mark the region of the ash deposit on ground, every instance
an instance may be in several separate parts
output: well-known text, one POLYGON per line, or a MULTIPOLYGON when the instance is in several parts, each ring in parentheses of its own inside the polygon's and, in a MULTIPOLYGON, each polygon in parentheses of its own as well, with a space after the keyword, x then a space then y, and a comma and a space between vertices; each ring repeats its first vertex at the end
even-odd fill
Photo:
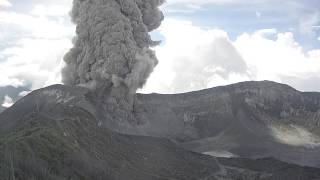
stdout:
POLYGON ((181 94, 136 94, 137 90, 142 87, 158 62, 152 47, 160 44, 151 39, 149 33, 159 27, 164 17, 159 8, 164 0, 74 0, 71 16, 77 27, 72 49, 63 57, 66 65, 62 71, 63 85, 54 85, 33 91, 0 113, 0 179, 9 180, 70 180, 74 179, 89 180, 205 180, 299 180, 303 179, 314 180, 320 179, 320 93, 300 92, 289 86, 269 81, 246 82, 181 94))

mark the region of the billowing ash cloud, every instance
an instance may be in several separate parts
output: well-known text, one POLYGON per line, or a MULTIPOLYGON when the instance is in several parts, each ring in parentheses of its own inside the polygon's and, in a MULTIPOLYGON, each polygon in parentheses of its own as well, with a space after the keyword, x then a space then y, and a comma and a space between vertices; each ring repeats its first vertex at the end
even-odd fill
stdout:
POLYGON ((151 72, 158 62, 154 52, 148 48, 159 43, 152 40, 148 33, 158 27, 163 19, 163 13, 157 8, 162 4, 164 0, 74 0, 71 14, 73 22, 77 25, 77 35, 74 41, 74 47, 68 52, 64 58, 66 65, 62 72, 63 82, 68 85, 80 85, 88 87, 97 92, 99 96, 115 96, 129 98, 135 93, 137 89, 143 86, 151 72))

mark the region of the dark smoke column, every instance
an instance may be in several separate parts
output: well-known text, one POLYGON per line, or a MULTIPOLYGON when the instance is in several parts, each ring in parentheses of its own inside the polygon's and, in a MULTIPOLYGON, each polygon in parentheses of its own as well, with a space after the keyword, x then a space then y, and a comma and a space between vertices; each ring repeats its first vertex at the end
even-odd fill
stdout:
POLYGON ((154 52, 149 48, 159 43, 152 41, 149 32, 159 27, 164 16, 158 7, 162 4, 164 0, 74 0, 71 14, 73 22, 77 25, 74 47, 65 55, 64 59, 66 63, 66 67, 62 70, 63 83, 67 85, 78 85, 88 87, 94 91, 99 99, 117 104, 122 108, 128 109, 132 109, 133 101, 136 90, 142 87, 155 66, 158 62, 154 52))

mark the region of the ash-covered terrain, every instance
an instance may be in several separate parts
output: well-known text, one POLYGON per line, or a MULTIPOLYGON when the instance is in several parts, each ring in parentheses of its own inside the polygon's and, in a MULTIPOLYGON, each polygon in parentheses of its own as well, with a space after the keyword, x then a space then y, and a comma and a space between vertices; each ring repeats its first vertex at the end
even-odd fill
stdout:
MULTIPOLYGON (((113 131, 105 124, 112 119, 99 119, 99 114, 94 94, 87 88, 57 85, 35 91, 20 100, 14 105, 0 114, 0 176, 4 179, 105 179, 115 180, 122 179, 148 180, 153 179, 208 179, 212 180, 219 179, 264 179, 272 180, 277 179, 281 180, 316 179, 320 179, 320 170, 316 168, 305 167, 282 162, 272 158, 266 158, 255 160, 240 158, 218 158, 189 151, 181 147, 179 143, 169 139, 143 136, 124 135, 113 131)), ((132 122, 132 126, 138 125, 132 122)))
POLYGON ((303 179, 312 180, 320 179, 320 139, 320 94, 300 92, 286 85, 266 81, 262 82, 247 82, 190 93, 171 95, 149 94, 136 94, 137 89, 142 87, 158 61, 151 47, 159 43, 152 40, 149 33, 160 25, 164 17, 159 8, 164 0, 74 0, 71 16, 77 27, 74 47, 63 57, 66 64, 62 72, 63 85, 56 85, 33 91, 0 114, 0 179, 9 180, 33 180, 37 179, 56 180, 190 180, 299 180, 303 179))
POLYGON ((247 82, 190 93, 175 95, 159 95, 155 94, 147 95, 138 95, 138 100, 137 111, 141 113, 143 125, 138 126, 138 129, 147 135, 153 135, 170 138, 182 143, 185 148, 203 153, 225 156, 258 158, 261 157, 274 157, 287 162, 317 167, 320 167, 320 93, 300 92, 286 85, 266 81, 262 82, 247 82))

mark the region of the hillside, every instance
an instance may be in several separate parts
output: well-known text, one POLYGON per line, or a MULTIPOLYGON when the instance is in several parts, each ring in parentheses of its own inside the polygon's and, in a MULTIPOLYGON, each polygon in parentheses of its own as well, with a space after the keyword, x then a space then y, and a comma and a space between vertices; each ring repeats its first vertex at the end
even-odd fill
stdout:
POLYGON ((0 114, 0 161, 0 176, 4 179, 17 179, 21 180, 36 179, 52 179, 56 180, 73 179, 81 179, 85 180, 100 179, 125 180, 130 179, 135 180, 152 179, 167 180, 177 179, 181 180, 186 179, 244 179, 248 180, 253 179, 277 179, 281 180, 316 179, 320 179, 320 169, 301 167, 281 162, 271 158, 258 160, 217 158, 188 151, 181 148, 178 144, 166 139, 141 136, 124 135, 111 131, 99 120, 95 117, 96 113, 92 105, 90 92, 85 89, 59 85, 35 91, 19 101, 12 107, 0 114))
POLYGON ((246 82, 189 93, 174 95, 162 95, 158 94, 142 95, 138 96, 137 110, 140 120, 143 124, 138 126, 139 131, 149 135, 154 135, 174 139, 182 144, 188 149, 199 152, 210 154, 216 154, 222 152, 228 156, 236 156, 252 158, 273 157, 287 162, 311 166, 320 167, 320 93, 316 93, 300 92, 286 85, 263 80, 262 82, 246 82))
MULTIPOLYGON (((124 111, 111 105, 107 105, 88 90, 84 88, 57 85, 33 92, 17 103, 20 107, 16 110, 17 104, 8 111, 17 113, 10 113, 10 122, 0 123, 0 128, 6 129, 24 114, 38 109, 47 116, 54 119, 64 119, 65 113, 69 114, 60 104, 72 107, 76 105, 87 111, 98 120, 100 124, 114 131, 126 134, 168 138, 178 143, 187 149, 198 152, 216 156, 229 157, 262 158, 272 157, 287 162, 305 166, 320 167, 320 140, 319 125, 320 113, 319 109, 320 99, 320 93, 312 92, 300 92, 286 85, 267 81, 260 82, 246 82, 188 93, 172 95, 150 94, 138 94, 136 98, 133 112, 124 111)), ((6 111, 4 116, 9 116, 6 111)))

